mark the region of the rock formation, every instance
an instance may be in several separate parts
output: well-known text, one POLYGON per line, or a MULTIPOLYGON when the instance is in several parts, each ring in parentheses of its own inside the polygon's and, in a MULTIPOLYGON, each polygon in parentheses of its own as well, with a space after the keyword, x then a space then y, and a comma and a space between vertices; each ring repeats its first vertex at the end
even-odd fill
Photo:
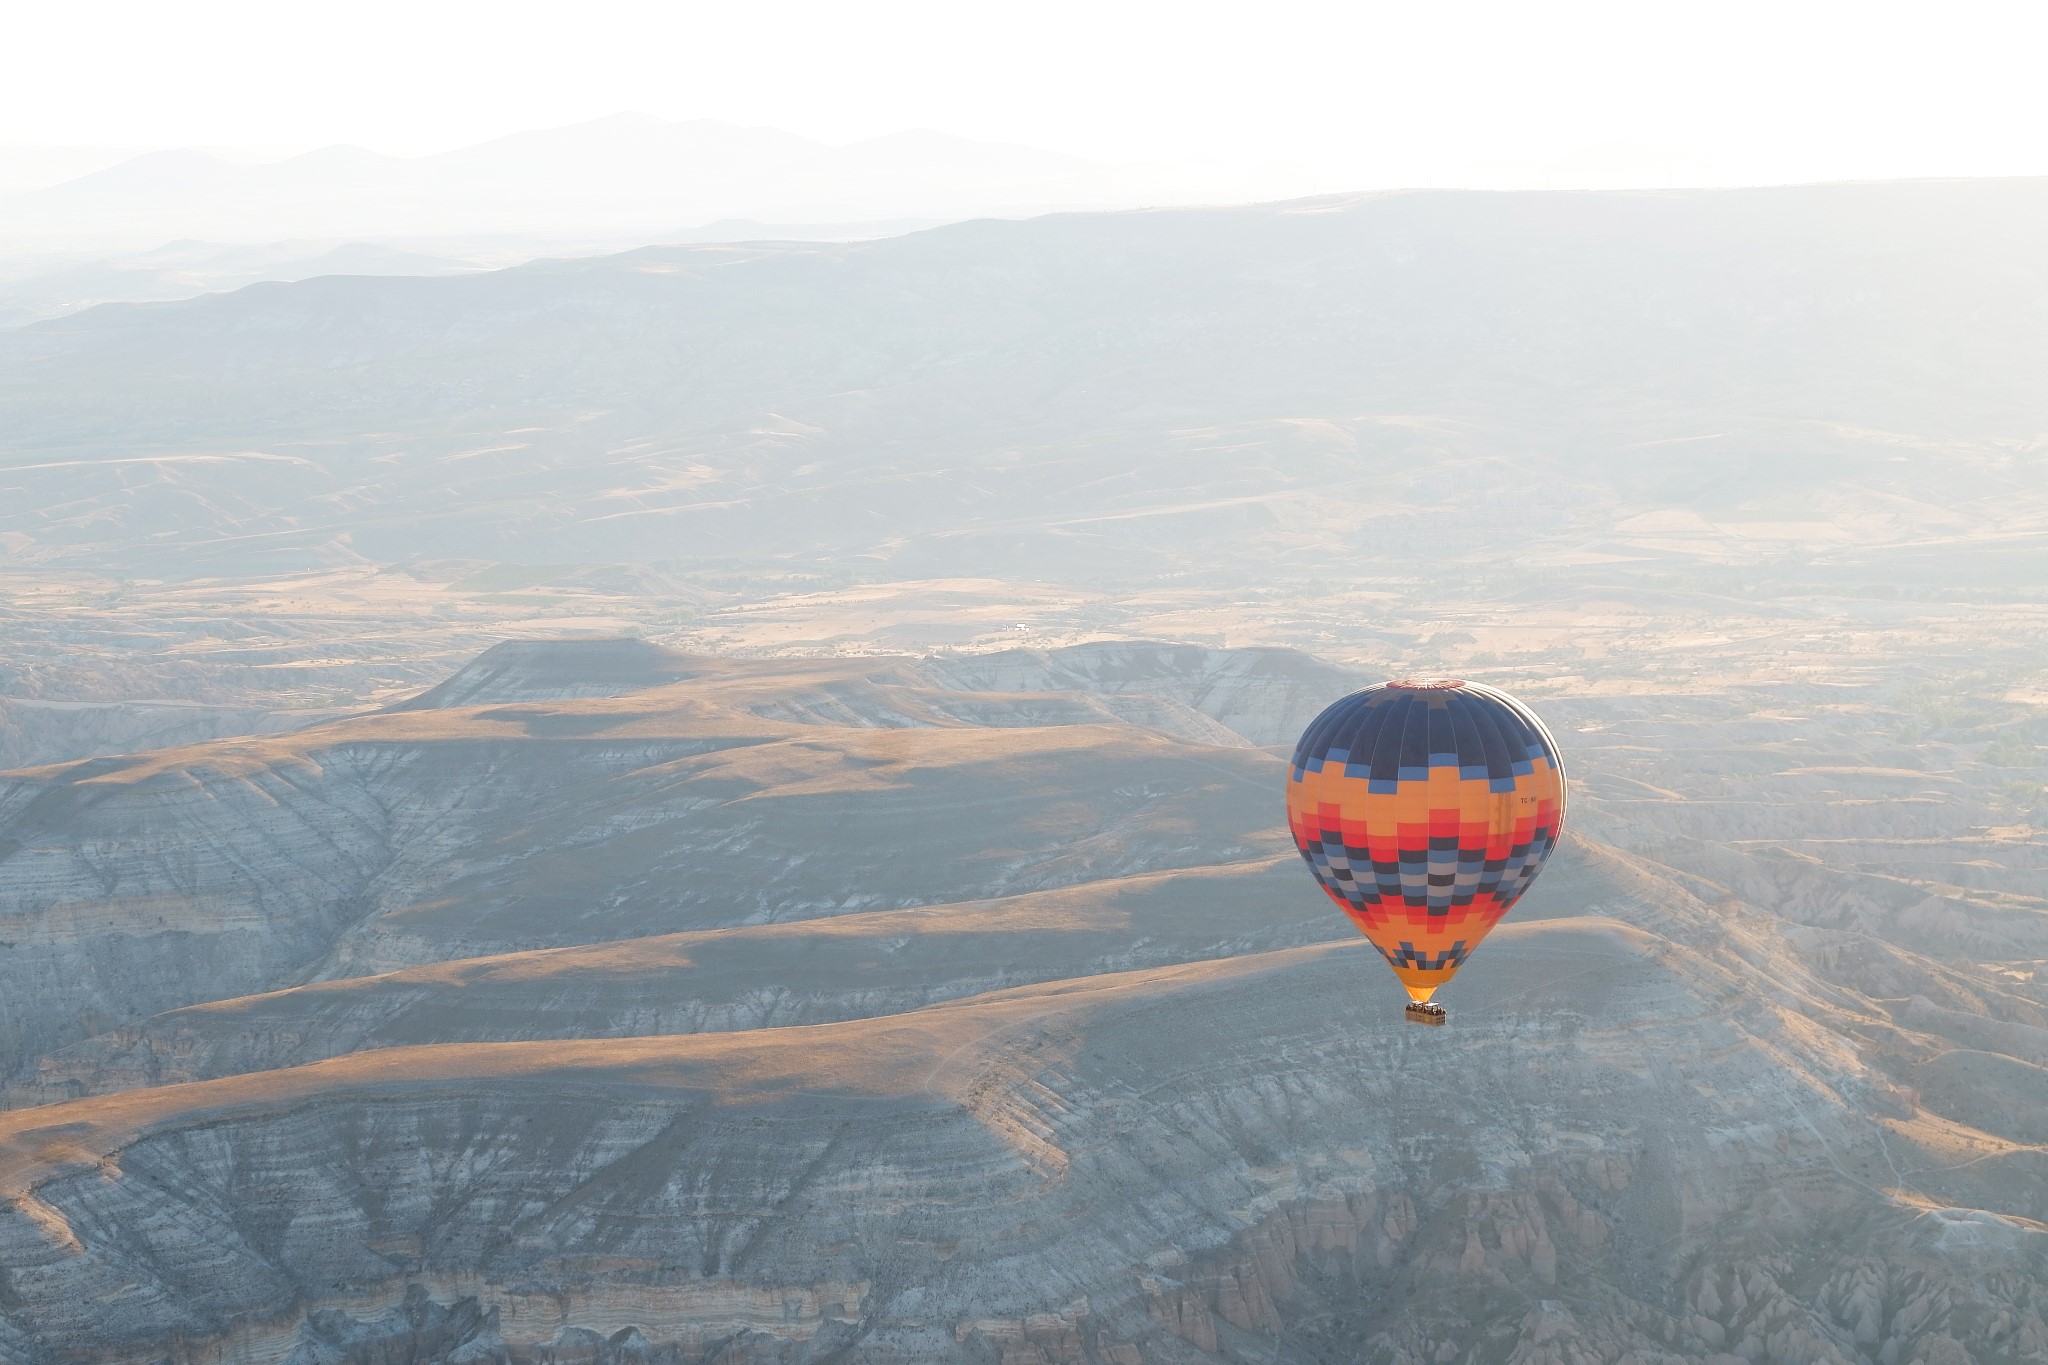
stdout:
MULTIPOLYGON (((415 1362, 989 1361, 1016 1365, 1228 1361, 1920 1361, 2039 1358, 2048 1348, 2040 1007, 1986 975, 1851 928, 1799 922, 1700 875, 1580 837, 1458 980, 1450 1029, 1405 1027, 1383 968, 1321 902, 1277 830, 1275 733, 1291 722, 1290 656, 1102 648, 966 659, 719 660, 624 646, 502 649, 415 702, 291 734, 25 771, 0 779, 13 1107, 0 1120, 0 1360, 415 1362)), ((1627 833, 1630 817, 1595 756, 1583 823, 1627 833)))

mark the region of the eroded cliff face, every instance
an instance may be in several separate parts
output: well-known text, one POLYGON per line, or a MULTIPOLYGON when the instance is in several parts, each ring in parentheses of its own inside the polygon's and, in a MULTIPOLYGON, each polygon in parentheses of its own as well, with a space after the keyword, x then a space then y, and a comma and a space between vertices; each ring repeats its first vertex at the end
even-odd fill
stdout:
MULTIPOLYGON (((710 927, 950 902, 1278 853, 1286 846, 1264 791, 1274 762, 1188 707, 1164 719, 1187 739, 1132 725, 1104 706, 1009 708, 1002 697, 907 686, 870 661, 686 665, 649 650, 636 672, 706 674, 704 679, 618 695, 609 673, 560 701, 417 708, 341 721, 294 734, 31 770, 0 779, 0 932, 12 946, 0 964, 0 1036, 16 1066, 57 1044, 169 1008, 321 977, 348 976, 483 954, 710 927), (1000 729, 961 718, 973 708, 1005 714, 1000 729)), ((468 699, 502 686, 527 696, 537 684, 500 661, 457 689, 468 699)))
POLYGON ((1338 1343, 1361 1359, 1703 1358, 1717 1349, 1769 1359, 1854 1360, 1865 1346, 1908 1360, 1960 1325, 1973 1350, 2038 1330, 2039 1233, 2013 1215, 1943 1213, 1920 1202, 1910 1101, 1829 1032, 1745 982, 1612 921, 1562 920, 1502 930, 1464 1003, 1472 1025, 1424 1034, 1356 998, 1357 946, 1314 947, 998 994, 884 1019, 716 1036, 396 1049, 288 1071, 18 1111, 0 1132, 11 1353, 40 1363, 88 1346, 101 1360, 154 1359, 174 1334, 188 1358, 629 1359, 666 1350, 681 1359, 1314 1360, 1338 1343), (1886 1271, 1841 1252, 1876 1235, 1898 1253, 1886 1271), (1975 1279, 1966 1266, 1996 1262, 2010 1283, 1975 1279))
POLYGON ((471 959, 324 982, 173 1010, 53 1051, 12 1091, 16 1103, 37 1103, 136 1086, 203 1079, 293 1065, 371 1048, 416 1043, 731 1031, 878 1016, 1034 981, 1064 979, 1350 936, 1348 926, 1299 898, 1301 869, 1292 857, 1120 878, 985 902, 872 912, 471 959), (1244 908, 1257 904, 1285 908, 1249 919, 1244 908))
MULTIPOLYGON (((7 775, 0 799, 12 1111, 0 1115, 0 1361, 360 1363, 976 1361, 996 1365, 1523 1361, 1924 1362, 2045 1358, 2048 1002, 2013 950, 2025 929, 2011 852, 1883 914, 1842 908, 1898 871, 1831 864, 1871 784, 1897 783, 1886 742, 1843 721, 1828 755, 1696 756, 1701 790, 1780 792, 1776 827, 1673 796, 1668 704, 1611 698, 1585 708, 1575 837, 1458 982, 1448 1029, 1406 1027, 1375 959, 1316 895, 1282 840, 1270 736, 1327 677, 1286 654, 1115 647, 957 659, 700 659, 619 641, 595 653, 508 648, 413 703, 303 732, 7 775), (1994 906, 2006 917, 1972 920, 1997 961, 1932 952, 1948 916, 1994 906)), ((1967 838, 1972 812, 1953 795, 1883 817, 1883 831, 1967 838)))
POLYGON ((290 730, 330 718, 336 711, 235 706, 174 701, 60 700, 36 697, 0 696, 0 771, 73 760, 87 756, 115 754, 209 741, 225 737, 290 730))

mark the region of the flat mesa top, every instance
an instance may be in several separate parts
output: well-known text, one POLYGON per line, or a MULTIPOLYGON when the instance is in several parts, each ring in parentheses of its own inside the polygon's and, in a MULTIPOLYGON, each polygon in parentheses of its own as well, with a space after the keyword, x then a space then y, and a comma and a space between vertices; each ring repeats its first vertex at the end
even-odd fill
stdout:
POLYGON ((1466 685, 1462 679, 1410 679, 1390 681, 1385 686, 1391 689, 1412 690, 1445 690, 1462 688, 1466 685))

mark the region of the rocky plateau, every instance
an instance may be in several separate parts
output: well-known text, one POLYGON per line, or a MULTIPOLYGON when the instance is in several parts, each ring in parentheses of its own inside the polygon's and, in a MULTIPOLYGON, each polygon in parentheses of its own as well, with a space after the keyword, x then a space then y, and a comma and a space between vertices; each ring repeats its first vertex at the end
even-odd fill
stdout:
POLYGON ((1363 194, 1275 205, 971 222, 864 242, 688 243, 434 278, 332 275, 179 301, 100 307, 0 332, 0 1365, 1667 1365, 1959 1365, 2048 1359, 2048 192, 2021 180, 1615 195, 1363 194), (1446 993, 1448 1027, 1407 1026, 1395 982, 1310 883, 1281 824, 1285 754, 1323 705, 1364 681, 1452 674, 1513 690, 1556 732, 1573 781, 1568 838, 1533 891, 1446 993))

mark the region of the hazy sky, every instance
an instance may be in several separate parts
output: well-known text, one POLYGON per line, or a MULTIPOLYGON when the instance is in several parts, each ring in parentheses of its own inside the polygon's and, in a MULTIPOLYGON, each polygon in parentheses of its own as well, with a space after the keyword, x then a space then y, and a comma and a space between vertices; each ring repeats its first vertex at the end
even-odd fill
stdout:
POLYGON ((1298 163, 1312 177, 1344 184, 1719 183, 1904 175, 2048 173, 2048 99, 2043 96, 2044 4, 1929 1, 1920 4, 1649 0, 1626 3, 1355 3, 1033 0, 1031 4, 857 0, 696 3, 330 0, 81 0, 34 5, 14 0, 0 47, 0 144, 193 145, 298 148, 341 142, 412 154, 625 110, 773 125, 836 143, 918 126, 1120 160, 1298 163))

